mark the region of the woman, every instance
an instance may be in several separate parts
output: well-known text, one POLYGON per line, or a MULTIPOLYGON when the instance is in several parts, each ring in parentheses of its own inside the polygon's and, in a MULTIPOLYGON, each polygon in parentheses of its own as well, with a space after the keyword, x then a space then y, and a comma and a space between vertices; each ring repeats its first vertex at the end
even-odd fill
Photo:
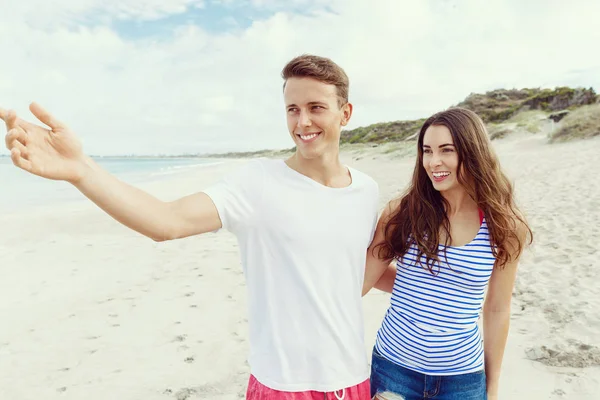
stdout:
POLYGON ((371 395, 381 399, 415 399, 434 398, 438 400, 497 399, 501 364, 509 327, 511 298, 518 262, 528 235, 532 237, 530 229, 514 203, 511 184, 501 170, 484 125, 474 112, 458 107, 432 115, 422 126, 418 140, 418 154, 411 185, 402 197, 389 203, 381 216, 373 242, 369 250, 364 294, 373 286, 392 293, 391 303, 378 332, 372 356, 371 395), (483 338, 478 326, 479 314, 483 307, 483 338))

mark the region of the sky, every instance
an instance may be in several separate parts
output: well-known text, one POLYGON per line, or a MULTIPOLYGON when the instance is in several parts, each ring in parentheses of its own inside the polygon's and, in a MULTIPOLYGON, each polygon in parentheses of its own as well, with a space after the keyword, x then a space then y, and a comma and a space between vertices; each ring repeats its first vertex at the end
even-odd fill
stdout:
MULTIPOLYGON (((286 127, 280 70, 292 57, 307 53, 329 57, 345 69, 350 78, 350 99, 355 108, 348 129, 380 122, 421 118, 461 102, 467 95, 500 88, 580 86, 600 91, 600 28, 600 1, 478 0, 153 0, 3 0, 0 15, 0 107, 15 109, 21 118, 36 121, 27 108, 31 101, 38 102, 66 124, 81 138, 85 152, 91 155, 121 155, 194 154, 265 149, 289 148, 294 146, 286 127)), ((9 154, 3 147, 0 154, 9 154)))

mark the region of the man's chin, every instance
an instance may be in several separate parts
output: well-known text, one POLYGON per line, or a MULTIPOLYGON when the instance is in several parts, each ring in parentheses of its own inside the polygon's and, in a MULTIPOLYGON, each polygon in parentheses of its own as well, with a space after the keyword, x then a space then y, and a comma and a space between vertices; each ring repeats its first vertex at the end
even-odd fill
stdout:
POLYGON ((298 146, 296 149, 296 153, 301 157, 308 160, 320 158, 323 154, 324 153, 323 149, 308 149, 304 148, 304 149, 298 146))

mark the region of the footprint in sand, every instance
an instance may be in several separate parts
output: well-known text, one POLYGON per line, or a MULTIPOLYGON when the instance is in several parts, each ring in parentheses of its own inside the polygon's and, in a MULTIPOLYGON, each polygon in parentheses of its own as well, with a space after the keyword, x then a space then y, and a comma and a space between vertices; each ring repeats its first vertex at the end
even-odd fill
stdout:
POLYGON ((231 385, 232 377, 228 377, 220 381, 199 386, 191 388, 186 387, 181 389, 175 393, 175 400, 188 400, 192 398, 192 395, 195 398, 209 399, 215 397, 215 395, 221 395, 230 389, 231 385))
POLYGON ((546 317, 549 321, 559 325, 563 326, 573 320, 573 313, 562 310, 559 305, 553 304, 545 306, 543 311, 546 317))
POLYGON ((196 394, 198 392, 194 389, 188 388, 183 388, 178 391, 175 395, 176 400, 186 400, 190 399, 191 396, 196 394))
POLYGON ((570 346, 557 346, 555 349, 544 346, 526 349, 526 354, 527 358, 549 366, 559 367, 582 368, 600 366, 600 348, 571 340, 569 342, 570 346))
POLYGON ((183 342, 187 339, 187 335, 185 334, 181 335, 179 335, 174 338, 173 341, 174 342, 183 342))

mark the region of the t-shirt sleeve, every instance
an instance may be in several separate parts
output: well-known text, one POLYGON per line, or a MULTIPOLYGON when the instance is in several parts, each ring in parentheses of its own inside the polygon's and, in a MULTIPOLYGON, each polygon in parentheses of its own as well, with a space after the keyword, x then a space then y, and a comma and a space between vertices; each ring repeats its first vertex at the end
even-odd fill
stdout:
POLYGON ((373 213, 373 219, 371 227, 370 242, 374 239, 375 234, 379 216, 379 202, 380 196, 379 187, 377 182, 373 181, 373 193, 372 197, 373 213))
POLYGON ((260 160, 252 160, 230 173, 214 184, 202 191, 209 196, 215 205, 222 223, 222 228, 234 233, 236 233, 252 224, 256 219, 257 211, 261 201, 262 193, 264 189, 264 168, 260 160))

